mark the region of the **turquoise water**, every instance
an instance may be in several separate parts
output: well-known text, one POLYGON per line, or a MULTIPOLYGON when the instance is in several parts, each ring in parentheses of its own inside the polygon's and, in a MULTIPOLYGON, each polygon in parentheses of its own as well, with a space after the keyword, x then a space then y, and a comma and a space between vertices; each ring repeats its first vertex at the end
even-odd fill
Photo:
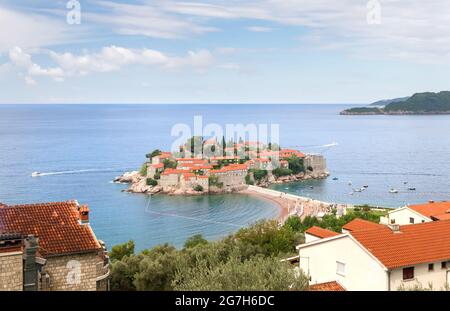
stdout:
POLYGON ((194 115, 203 115, 203 123, 216 123, 223 125, 230 123, 279 123, 281 144, 286 147, 300 145, 308 152, 321 152, 326 156, 331 174, 340 180, 335 181, 330 178, 325 180, 277 186, 281 190, 328 201, 355 203, 366 203, 393 207, 430 200, 450 200, 450 116, 339 116, 342 105, 152 105, 93 105, 85 106, 67 105, 0 105, 0 201, 9 204, 76 199, 91 206, 91 223, 98 237, 111 245, 133 239, 140 249, 168 241, 180 247, 188 236, 199 233, 210 239, 217 239, 259 219, 275 217, 279 209, 270 202, 242 195, 195 197, 174 197, 156 196, 150 199, 146 196, 122 192, 125 186, 109 182, 122 172, 139 168, 147 152, 156 148, 169 149, 174 139, 170 134, 171 127, 178 122, 192 125, 194 115), (351 187, 370 186, 366 191, 350 195, 351 187), (35 171, 57 174, 34 178, 29 177, 35 171), (339 145, 328 149, 315 147, 337 141, 339 145), (399 194, 388 194, 390 187, 398 188, 399 194), (408 186, 416 187, 417 191, 407 191, 408 186), (351 179, 353 186, 347 186, 351 179))

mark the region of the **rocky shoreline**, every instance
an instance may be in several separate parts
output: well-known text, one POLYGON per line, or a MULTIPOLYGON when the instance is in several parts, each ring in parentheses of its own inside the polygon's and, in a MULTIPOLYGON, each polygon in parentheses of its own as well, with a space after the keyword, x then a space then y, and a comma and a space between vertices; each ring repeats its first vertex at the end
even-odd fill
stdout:
MULTIPOLYGON (((242 187, 236 187, 224 190, 216 187, 212 187, 207 191, 196 191, 192 189, 184 190, 173 187, 164 191, 162 186, 158 185, 155 186, 147 185, 147 178, 143 176, 137 171, 130 172, 126 172, 122 175, 117 177, 112 181, 115 183, 126 184, 130 185, 124 192, 145 194, 152 195, 160 193, 170 195, 188 195, 190 196, 195 195, 216 194, 231 193, 235 193, 243 191, 247 189, 247 185, 242 185, 242 187)), ((316 174, 310 173, 302 173, 304 172, 294 175, 283 176, 270 180, 266 178, 255 185, 266 188, 273 184, 279 184, 316 179, 324 179, 330 175, 327 173, 316 174)))

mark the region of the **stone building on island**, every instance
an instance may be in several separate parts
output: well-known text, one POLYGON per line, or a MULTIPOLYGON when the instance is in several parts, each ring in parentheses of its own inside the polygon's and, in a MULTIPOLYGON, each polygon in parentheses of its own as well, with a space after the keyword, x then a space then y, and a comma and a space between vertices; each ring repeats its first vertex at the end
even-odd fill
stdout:
POLYGON ((109 260, 104 243, 97 239, 89 224, 89 208, 85 205, 79 205, 77 201, 60 202, 9 206, 4 204, 0 204, 0 291, 68 291, 72 290, 83 291, 109 290, 109 260))
POLYGON ((242 190, 249 184, 264 186, 275 182, 279 183, 312 178, 323 178, 328 176, 325 158, 321 155, 305 154, 298 150, 292 149, 272 149, 272 145, 259 142, 244 142, 222 145, 213 138, 198 142, 203 144, 203 149, 194 154, 192 147, 180 146, 180 152, 164 152, 157 150, 153 151, 149 160, 139 172, 127 173, 115 179, 116 182, 132 183, 128 191, 133 192, 154 194, 160 191, 173 194, 198 194, 212 192, 230 192, 242 190))

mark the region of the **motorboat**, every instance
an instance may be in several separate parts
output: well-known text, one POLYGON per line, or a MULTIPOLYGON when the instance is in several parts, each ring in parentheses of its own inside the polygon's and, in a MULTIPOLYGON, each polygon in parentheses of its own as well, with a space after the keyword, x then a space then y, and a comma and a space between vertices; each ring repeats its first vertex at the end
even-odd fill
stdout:
POLYGON ((395 194, 399 192, 397 189, 391 188, 389 191, 389 193, 391 193, 395 194))
POLYGON ((414 191, 417 189, 414 187, 409 187, 408 190, 410 191, 414 191))
POLYGON ((42 174, 39 172, 34 172, 30 175, 33 177, 38 177, 42 174))
POLYGON ((333 180, 336 181, 339 179, 336 177, 334 177, 333 180))
POLYGON ((369 186, 368 185, 364 185, 363 188, 367 189, 369 186))
POLYGON ((360 189, 353 189, 354 192, 361 192, 364 190, 360 189))

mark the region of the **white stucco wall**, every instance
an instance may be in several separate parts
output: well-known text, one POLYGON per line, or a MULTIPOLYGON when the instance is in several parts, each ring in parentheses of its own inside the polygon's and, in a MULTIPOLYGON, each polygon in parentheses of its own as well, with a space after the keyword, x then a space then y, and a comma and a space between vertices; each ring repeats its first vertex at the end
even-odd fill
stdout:
POLYGON ((320 238, 310 234, 306 233, 305 234, 305 243, 309 243, 320 239, 320 238))
POLYGON ((395 220, 395 224, 402 225, 407 225, 411 224, 410 221, 410 217, 415 219, 414 220, 415 225, 416 224, 424 222, 428 222, 431 220, 408 208, 404 207, 390 212, 387 217, 388 217, 388 224, 391 224, 391 220, 395 220))
POLYGON ((299 249, 300 261, 300 266, 306 274, 311 275, 311 280, 310 284, 314 284, 332 281, 339 281, 347 290, 354 291, 368 290, 373 291, 388 290, 388 284, 387 273, 382 266, 349 236, 346 236, 338 238, 326 239, 328 241, 321 243, 313 243, 299 249), (337 261, 345 263, 345 275, 337 274, 337 261))
POLYGON ((413 288, 417 284, 421 284, 423 287, 428 288, 429 284, 432 284, 433 290, 443 290, 447 281, 448 276, 450 279, 450 273, 447 277, 448 270, 441 268, 441 261, 437 262, 433 262, 434 266, 434 271, 428 271, 428 263, 426 264, 414 265, 414 279, 406 281, 403 281, 403 268, 393 270, 391 273, 391 290, 396 291, 403 283, 405 288, 413 288))

